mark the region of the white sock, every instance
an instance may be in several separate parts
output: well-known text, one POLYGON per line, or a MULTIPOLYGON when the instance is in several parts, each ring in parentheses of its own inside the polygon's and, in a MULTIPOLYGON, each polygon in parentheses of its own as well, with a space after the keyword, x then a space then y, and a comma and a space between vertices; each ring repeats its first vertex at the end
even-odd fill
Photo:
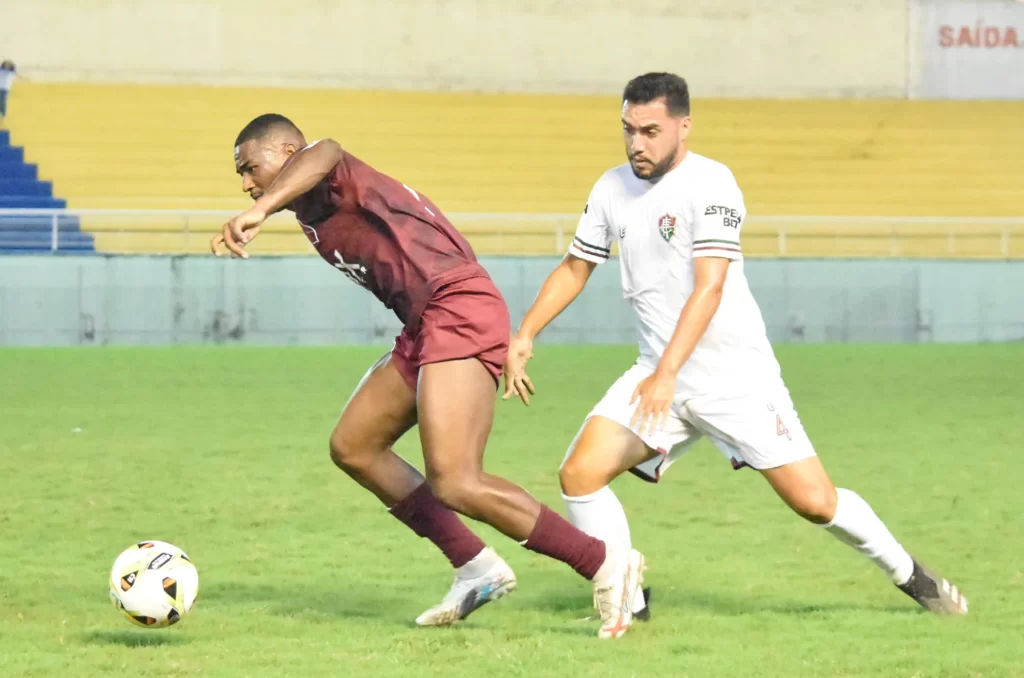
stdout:
POLYGON ((619 553, 629 553, 632 547, 629 527, 626 515, 620 502, 610 487, 606 486, 591 494, 577 497, 562 495, 565 501, 570 522, 576 527, 590 536, 597 538, 612 546, 619 553))
MULTIPOLYGON (((614 492, 606 486, 591 494, 577 497, 562 495, 565 501, 570 522, 581 531, 604 542, 620 557, 626 557, 632 549, 630 530, 624 509, 614 492)), ((634 612, 644 608, 642 592, 638 592, 634 605, 634 612)))
POLYGON ((834 519, 823 526, 840 541, 851 546, 874 562, 897 584, 904 584, 913 573, 913 560, 906 550, 901 546, 863 498, 850 490, 837 488, 838 499, 834 519))

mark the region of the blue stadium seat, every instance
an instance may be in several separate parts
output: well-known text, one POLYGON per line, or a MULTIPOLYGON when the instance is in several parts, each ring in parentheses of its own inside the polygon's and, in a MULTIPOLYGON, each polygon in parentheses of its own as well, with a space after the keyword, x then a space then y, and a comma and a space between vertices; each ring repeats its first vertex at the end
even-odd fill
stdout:
POLYGON ((10 162, 0 161, 0 178, 38 180, 38 169, 36 165, 22 162, 10 162))
POLYGON ((0 209, 62 209, 66 208, 66 201, 62 199, 30 195, 0 195, 0 209))
POLYGON ((0 195, 13 195, 47 197, 52 197, 52 183, 48 181, 41 181, 33 179, 14 179, 0 178, 0 195))
MULTIPOLYGON (((23 148, 10 146, 10 136, 8 130, 0 130, 0 209, 66 209, 66 201, 53 196, 52 182, 38 180, 37 166, 25 162, 23 148)), ((0 253, 51 252, 53 245, 53 219, 49 216, 0 216, 0 253)), ((82 233, 78 217, 58 216, 58 247, 61 252, 88 252, 95 251, 93 235, 82 233)))
POLYGON ((14 147, 7 145, 0 145, 0 162, 13 162, 20 163, 24 162, 24 150, 20 147, 14 147))

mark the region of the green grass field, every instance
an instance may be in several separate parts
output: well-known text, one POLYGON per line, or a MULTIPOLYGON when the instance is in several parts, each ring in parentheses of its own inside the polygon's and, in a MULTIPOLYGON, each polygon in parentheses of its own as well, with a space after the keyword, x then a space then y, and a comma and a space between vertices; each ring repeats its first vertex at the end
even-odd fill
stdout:
MULTIPOLYGON (((594 624, 577 620, 589 613, 590 589, 563 565, 546 561, 483 527, 479 530, 517 570, 521 586, 515 595, 485 608, 457 628, 421 630, 410 621, 444 594, 451 580, 447 563, 426 541, 418 540, 329 462, 326 438, 350 390, 381 349, 127 349, 0 350, 0 676, 506 676, 1024 676, 1024 529, 1024 457, 1020 406, 1024 399, 1024 346, 864 346, 780 347, 780 361, 802 418, 836 483, 860 491, 912 552, 959 584, 972 601, 970 617, 946 620, 922 613, 867 562, 820 530, 790 515, 754 471, 736 472, 705 442, 672 469, 660 487, 623 477, 615 484, 633 521, 634 543, 647 554, 655 597, 652 623, 637 626, 620 642, 598 642, 594 624), (154 537, 186 548, 200 570, 201 592, 194 611, 171 630, 149 631, 131 626, 107 601, 106 578, 115 555, 134 542, 154 537)), ((582 416, 635 356, 635 348, 541 348, 531 371, 539 390, 534 407, 501 403, 487 458, 489 469, 515 479, 561 512, 556 470, 582 416)), ((399 450, 420 465, 416 437, 402 442, 399 450)))

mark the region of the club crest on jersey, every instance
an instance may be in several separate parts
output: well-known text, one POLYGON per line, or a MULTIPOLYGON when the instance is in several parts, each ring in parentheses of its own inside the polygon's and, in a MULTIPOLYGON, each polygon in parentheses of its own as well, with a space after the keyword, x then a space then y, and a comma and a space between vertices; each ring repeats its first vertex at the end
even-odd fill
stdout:
POLYGON ((661 217, 658 221, 658 229, 661 235, 666 242, 670 241, 670 240, 674 234, 676 222, 676 217, 666 214, 661 217))

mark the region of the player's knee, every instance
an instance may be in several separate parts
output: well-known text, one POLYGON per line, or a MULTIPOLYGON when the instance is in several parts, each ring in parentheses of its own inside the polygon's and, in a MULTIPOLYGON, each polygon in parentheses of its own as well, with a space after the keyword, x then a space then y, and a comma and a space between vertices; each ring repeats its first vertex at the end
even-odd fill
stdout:
POLYGON ((329 442, 330 456, 335 465, 347 473, 351 473, 359 470, 367 456, 358 444, 341 433, 336 431, 331 437, 329 442))
POLYGON ((835 515, 838 496, 835 489, 831 484, 822 485, 816 484, 804 487, 800 495, 790 502, 793 509, 802 517, 815 524, 825 524, 830 522, 835 515))
POLYGON ((588 465, 584 463, 579 455, 572 455, 564 461, 559 471, 559 477, 562 493, 567 496, 583 496, 597 491, 606 484, 588 465))

